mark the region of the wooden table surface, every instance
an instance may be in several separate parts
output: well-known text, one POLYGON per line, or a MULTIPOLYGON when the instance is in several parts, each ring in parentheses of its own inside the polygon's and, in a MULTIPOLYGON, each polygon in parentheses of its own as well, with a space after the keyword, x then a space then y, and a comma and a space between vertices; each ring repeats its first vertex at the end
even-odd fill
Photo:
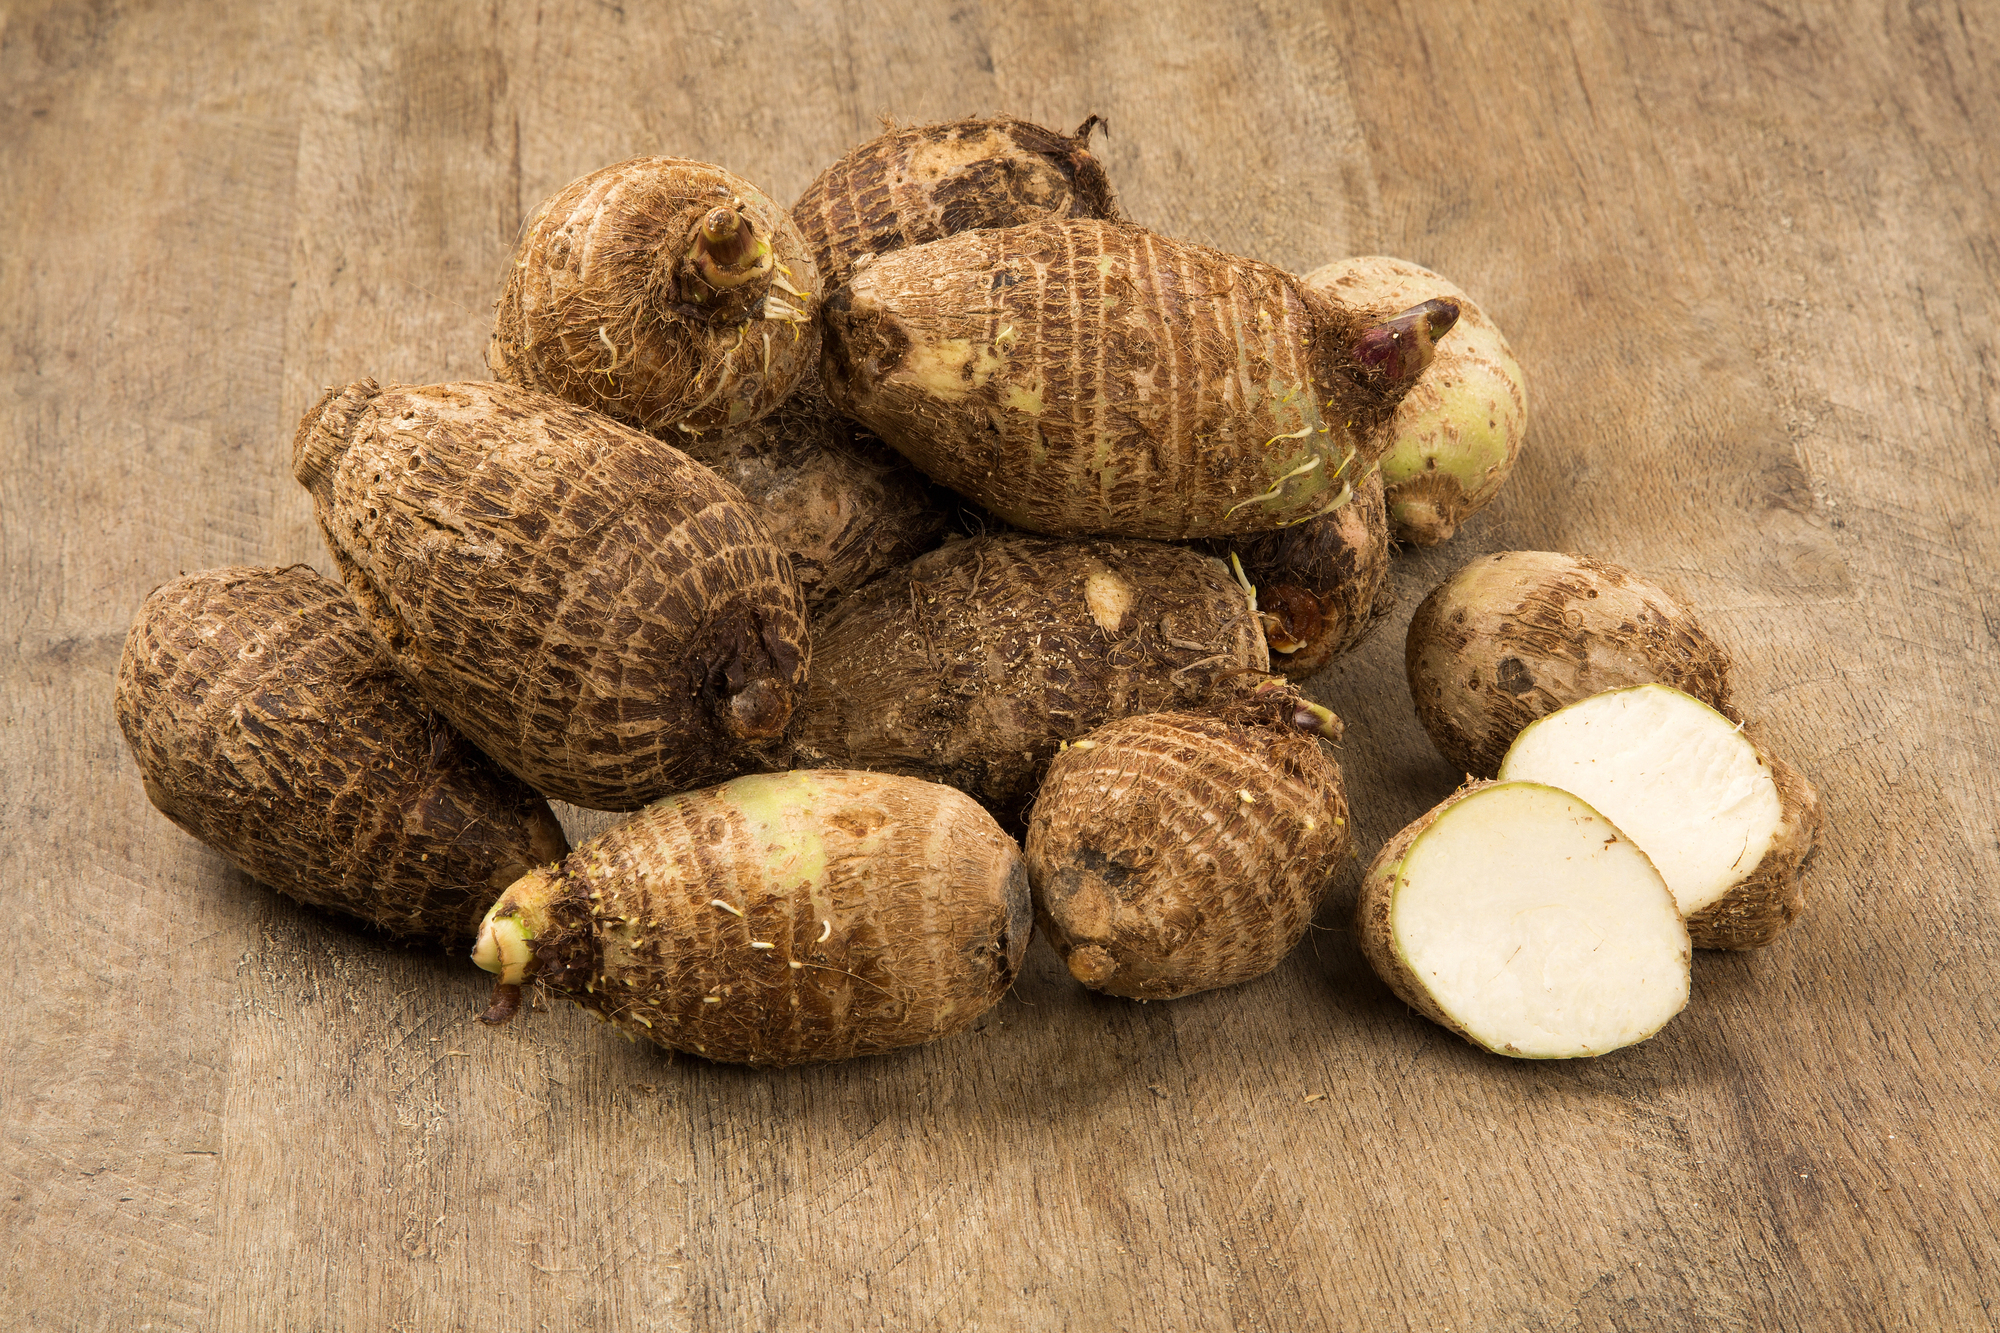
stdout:
MULTIPOLYGON (((0 887, 14 932, 0 979, 0 1326, 31 1329, 1954 1330, 2000 1328, 2000 831, 2000 80, 2000 11, 1992 3, 1636 0, 1560 4, 965 1, 439 4, 14 0, 0 12, 0 621, 14 644, 0 672, 0 887), (363 376, 422 382, 481 376, 491 305, 524 213, 572 177, 633 154, 667 152, 725 163, 784 200, 877 126, 995 109, 1067 126, 1103 114, 1107 169, 1136 221, 1300 271, 1349 253, 1396 253, 1451 275, 1507 330, 1531 383, 1529 443, 1509 490, 1447 546, 1398 554, 1399 614, 1310 688, 1349 722, 1343 757, 1364 855, 1454 786, 1414 719, 1401 669, 1403 627, 1422 593, 1471 556, 1504 548, 1574 549, 1637 567, 1683 594, 1736 654, 1740 704, 1820 787, 1830 817, 1801 923, 1761 953, 1698 955, 1690 1007, 1654 1040, 1591 1062, 1515 1063, 1480 1053, 1406 1010, 1364 967, 1348 928, 1354 869, 1300 952, 1264 980, 1178 1002, 1140 1005, 1085 993, 1039 943, 1023 981, 974 1031, 894 1057, 763 1074, 635 1047, 568 1007, 481 1029, 488 980, 463 959, 384 943, 270 894, 151 809, 112 715, 113 675, 128 623, 148 589, 186 569, 327 559, 288 464, 292 427, 322 386, 363 376)), ((565 811, 573 836, 610 819, 565 811)))

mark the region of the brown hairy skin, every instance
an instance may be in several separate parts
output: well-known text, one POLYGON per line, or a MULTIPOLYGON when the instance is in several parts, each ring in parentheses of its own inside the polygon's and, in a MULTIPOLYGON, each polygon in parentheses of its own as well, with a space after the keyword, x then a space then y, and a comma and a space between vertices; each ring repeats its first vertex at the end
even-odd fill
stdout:
POLYGON ((775 408, 809 371, 817 356, 816 306, 823 289, 809 250, 786 211, 740 177, 710 164, 669 157, 645 157, 619 163, 576 180, 543 204, 527 225, 501 297, 487 361, 495 379, 551 393, 647 430, 685 434, 747 423, 775 408), (700 235, 717 208, 733 212, 742 225, 730 240, 704 246, 700 235), (714 260, 734 258, 749 274, 735 285, 715 286, 742 274, 716 274, 714 260))
POLYGON ((1489 780, 1474 780, 1466 784, 1391 838, 1377 853, 1364 875, 1356 905, 1356 936, 1365 960, 1398 998, 1425 1017, 1476 1045, 1481 1045, 1443 1011, 1394 947, 1392 916, 1393 901, 1403 860, 1416 840, 1444 811, 1473 793, 1496 784, 1489 780))
POLYGON ((493 383, 382 387, 365 380, 330 393, 302 420, 294 445, 294 473, 313 495, 318 522, 354 598, 396 665, 435 708, 502 765, 545 794, 591 808, 618 810, 759 766, 746 747, 780 735, 806 682, 808 643, 804 603, 789 562, 742 496, 711 471, 660 440, 544 394, 493 383))
POLYGON ((1376 325, 1275 268, 1114 222, 1066 220, 966 233, 874 258, 827 300, 822 375, 829 397, 933 477, 1018 527, 1055 535, 1109 534, 1170 540, 1266 530, 1299 523, 1340 506, 1386 443, 1385 426, 1457 312, 1442 306, 1376 325))
POLYGON ((810 612, 932 548, 942 539, 952 498, 879 440, 833 410, 814 380, 805 385, 774 412, 749 425, 684 441, 685 451, 736 486, 761 516, 778 546, 791 558, 810 612))
POLYGON ((837 602, 815 624, 815 675, 792 734, 799 766, 851 767, 907 774, 950 784, 975 796, 1011 825, 1060 745, 1115 717, 1191 704, 1219 674, 1268 668, 1268 656, 1242 591, 1222 564, 1187 549, 1139 541, 1070 542, 1010 533, 951 542, 837 602))
POLYGON ((1493 777, 1514 738, 1525 725, 1569 704, 1611 688, 1653 682, 1673 685, 1740 723, 1729 697, 1728 657, 1693 618, 1664 591, 1624 567, 1571 554, 1514 550, 1473 559, 1429 594, 1413 616, 1406 641, 1406 672, 1417 715, 1440 753, 1459 770, 1478 777, 1493 777))
POLYGON ((829 292, 847 282, 857 261, 970 230, 1009 227, 1055 218, 1117 219, 1118 213, 1107 176, 1088 148, 1089 135, 1103 123, 1093 115, 1072 136, 1004 115, 893 129, 861 145, 822 172, 793 205, 791 214, 811 249, 829 292))
POLYGON ((934 784, 864 772, 762 774, 660 801, 580 847, 561 865, 516 884, 494 909, 497 916, 519 911, 532 930, 533 978, 549 990, 663 1046, 721 1061, 777 1066, 882 1053, 960 1031, 997 1002, 1017 976, 1033 926, 1027 878, 1017 845, 970 798, 934 784))
POLYGON ((566 856, 568 843, 545 801, 490 762, 406 687, 342 588, 302 565, 283 569, 229 568, 182 576, 149 594, 129 632, 117 679, 116 712, 152 803, 179 827, 219 851, 246 874, 299 901, 359 918, 397 936, 466 943, 493 895, 535 866, 566 856))
POLYGON ((1296 680, 1311 675, 1362 643, 1395 605, 1395 595, 1388 578, 1391 548, 1380 470, 1370 470, 1356 486, 1354 500, 1331 513, 1290 528, 1224 539, 1207 539, 1197 545, 1222 559, 1235 554, 1257 593, 1258 609, 1274 669, 1296 680))
POLYGON ((1102 992, 1138 999, 1167 999, 1247 981, 1274 968, 1300 941, 1352 845, 1341 770, 1315 737, 1294 724, 1300 696, 1281 684, 1244 707, 1151 713, 1112 721, 1055 756, 1036 798, 1025 847, 1038 924, 1080 982, 1102 992))
POLYGON ((1757 746, 1760 759, 1771 771, 1781 804, 1782 820, 1781 830, 1751 875, 1728 890, 1722 897, 1687 918, 1687 928, 1694 947, 1733 950, 1753 949, 1769 943, 1796 920, 1806 903, 1802 870, 1816 848, 1823 817, 1816 788, 1789 764, 1768 753, 1760 742, 1757 746))

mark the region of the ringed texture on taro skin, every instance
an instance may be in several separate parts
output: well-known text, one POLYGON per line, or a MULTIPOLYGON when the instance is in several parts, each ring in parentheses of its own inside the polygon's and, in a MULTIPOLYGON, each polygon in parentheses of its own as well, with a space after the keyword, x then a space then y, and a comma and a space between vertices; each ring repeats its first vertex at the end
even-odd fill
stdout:
POLYGON ((657 797, 763 766, 753 748, 781 736, 807 678, 808 634, 803 598, 788 560, 740 494, 711 471, 660 440, 547 395, 491 382, 387 387, 363 381, 328 393, 303 421, 294 444, 294 471, 314 497, 317 520, 354 598, 396 665, 434 707, 501 764, 547 795, 596 809, 631 810, 657 797))
POLYGON ((509 271, 488 353, 489 368, 498 380, 551 393, 644 429, 671 436, 745 424, 773 410, 802 380, 816 360, 820 278, 803 239, 787 212, 744 179, 711 164, 670 157, 644 157, 616 164, 576 180, 542 205, 529 223, 509 271))
POLYGON ((1244 670, 1266 671, 1269 661, 1259 627, 1226 565, 1185 548, 1143 541, 1071 542, 1014 533, 951 542, 837 602, 817 620, 814 680, 791 733, 795 766, 865 768, 939 780, 973 794, 1011 827, 1061 742, 1075 739, 1113 717, 1180 706, 1200 698, 1216 677, 1244 670))
POLYGON ((359 918, 397 936, 469 942, 493 893, 532 869, 567 854, 566 839, 545 801, 481 754, 407 687, 342 588, 302 565, 282 569, 228 568, 181 576, 151 592, 130 629, 119 671, 116 702, 119 721, 155 808, 252 877, 299 901, 359 918))
POLYGON ((1036 801, 1025 846, 1039 925, 1079 981, 1102 992, 1140 999, 1166 999, 1240 983, 1269 972, 1299 943, 1352 846, 1341 770, 1317 739, 1339 737, 1339 719, 1276 679, 1254 689, 1223 690, 1199 707, 1125 717, 1100 727, 1053 759, 1036 801))
POLYGON ((948 509, 960 503, 863 428, 834 411, 815 381, 809 381, 775 411, 747 425, 686 439, 684 449, 741 490, 792 562, 811 612, 937 545, 945 530, 948 509))
POLYGON ((662 800, 577 849, 563 864, 526 876, 498 899, 486 919, 473 960, 499 976, 487 1022, 507 1022, 518 1006, 521 985, 532 981, 661 1046, 721 1061, 780 1066, 882 1053, 962 1031, 999 1001, 1018 974, 1033 924, 1026 875, 1017 845, 969 797, 936 784, 867 772, 762 773, 662 800))
POLYGON ((1450 302, 1431 301, 1392 319, 1372 321, 1270 266, 1109 221, 1063 220, 955 236, 881 256, 861 268, 827 303, 822 379, 836 407, 862 421, 930 475, 1019 528, 1059 536, 1102 534, 1170 540, 1282 528, 1340 508, 1386 444, 1386 423, 1457 317, 1450 302))
POLYGON ((1084 217, 1116 220, 1118 214, 1109 180, 1088 147, 1091 133, 1103 123, 1092 115, 1071 136, 1013 117, 967 119, 891 130, 855 148, 821 173, 794 204, 791 213, 812 249, 829 292, 848 282, 856 264, 874 256, 973 230, 1009 227, 1056 218, 1084 217))

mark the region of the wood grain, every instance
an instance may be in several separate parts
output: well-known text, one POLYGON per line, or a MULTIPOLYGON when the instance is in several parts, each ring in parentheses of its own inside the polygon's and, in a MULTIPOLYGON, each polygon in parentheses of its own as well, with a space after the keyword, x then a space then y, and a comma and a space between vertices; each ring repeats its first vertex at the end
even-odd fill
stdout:
MULTIPOLYGON (((0 999, 18 1034, 0 1072, 0 1322, 30 1329, 846 1329, 1971 1330, 2000 1328, 2000 919, 2000 294, 2000 15, 1989 5, 1660 0, 1084 5, 764 0, 726 10, 643 0, 508 7, 20 0, 0 11, 0 449, 0 821, 0 880, 18 930, 0 999), (1299 954, 1257 983, 1145 1006, 1083 992, 1039 944, 1016 991, 971 1032, 900 1056, 765 1074, 661 1057, 565 1009, 482 1031, 483 977, 462 960, 387 945, 270 895, 149 808, 111 712, 118 645, 146 590, 186 569, 328 560, 287 466, 292 427, 324 386, 361 377, 429 383, 481 375, 491 306, 522 218, 565 181, 620 158, 659 151, 721 162, 785 200, 876 125, 1003 109, 1061 127, 1105 115, 1104 161, 1129 215, 1170 234, 1303 271, 1340 254, 1395 253, 1452 277, 1505 329, 1532 383, 1528 441, 1511 486, 1448 545, 1397 557, 1401 613, 1311 685, 1349 724, 1343 757, 1363 856, 1455 784, 1409 712, 1400 634, 1421 594, 1475 553, 1518 547, 1579 550, 1635 567, 1693 604, 1736 655, 1738 703, 1820 788, 1830 819, 1801 924, 1762 952, 1698 956, 1690 1009, 1652 1041, 1595 1062, 1525 1066, 1480 1054, 1403 1009, 1362 965, 1347 927, 1353 871, 1299 954)), ((573 837, 609 821, 565 811, 573 837)))

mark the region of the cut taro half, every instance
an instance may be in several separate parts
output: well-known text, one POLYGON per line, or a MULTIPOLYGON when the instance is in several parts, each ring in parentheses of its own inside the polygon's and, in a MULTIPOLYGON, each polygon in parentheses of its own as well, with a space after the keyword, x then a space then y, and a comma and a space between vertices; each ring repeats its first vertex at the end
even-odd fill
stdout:
POLYGON ((1667 685, 1648 684, 1604 692, 1565 707, 1529 725, 1516 737, 1499 770, 1499 778, 1540 782, 1575 793, 1609 818, 1644 849, 1672 890, 1696 947, 1747 948, 1766 943, 1795 919, 1803 907, 1802 867, 1814 844, 1820 818, 1817 797, 1810 783, 1760 747, 1737 725, 1701 701, 1667 685))
POLYGON ((1527 1058, 1598 1056, 1654 1034, 1685 1006, 1689 992, 1690 942, 1672 894, 1648 857, 1609 820, 1579 797, 1543 784, 1517 781, 1471 783, 1391 839, 1371 865, 1360 894, 1359 929, 1364 956, 1397 995, 1421 1013, 1490 1052, 1527 1058))

